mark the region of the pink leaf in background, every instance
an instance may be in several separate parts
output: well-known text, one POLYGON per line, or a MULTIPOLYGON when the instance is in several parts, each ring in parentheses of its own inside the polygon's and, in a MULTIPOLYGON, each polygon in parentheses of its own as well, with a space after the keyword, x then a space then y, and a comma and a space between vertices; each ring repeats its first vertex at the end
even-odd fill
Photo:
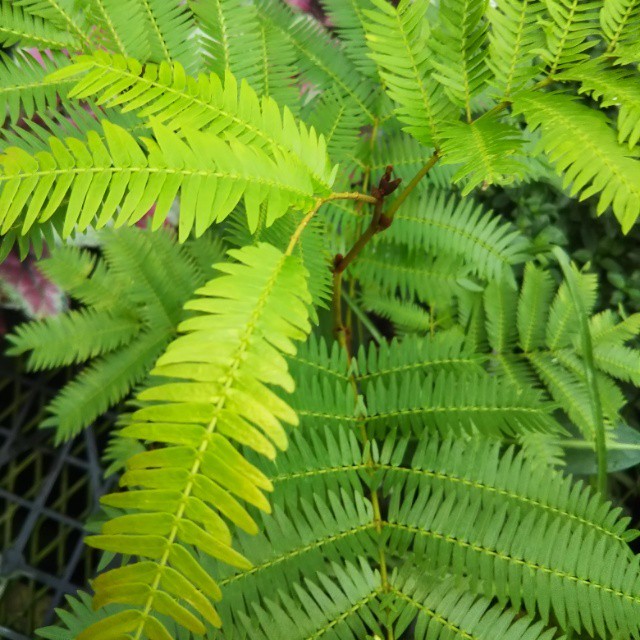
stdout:
POLYGON ((310 11, 312 8, 312 0, 285 0, 291 6, 299 9, 303 11, 310 11))
POLYGON ((62 290, 49 280, 37 269, 35 259, 30 256, 25 260, 21 262, 16 252, 11 252, 4 262, 0 266, 0 302, 3 306, 20 309, 30 318, 40 318, 60 313, 66 306, 66 298, 62 290))

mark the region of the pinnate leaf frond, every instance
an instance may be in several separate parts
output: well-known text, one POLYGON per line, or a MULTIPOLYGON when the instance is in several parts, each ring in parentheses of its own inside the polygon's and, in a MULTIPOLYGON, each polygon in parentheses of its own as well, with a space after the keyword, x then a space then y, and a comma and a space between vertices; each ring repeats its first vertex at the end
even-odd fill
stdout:
POLYGON ((618 143, 616 134, 608 124, 604 115, 593 110, 566 94, 522 92, 514 98, 514 110, 523 114, 532 129, 540 128, 542 146, 573 195, 579 193, 582 199, 599 193, 597 210, 600 214, 610 205, 626 233, 630 229, 640 213, 640 161, 618 143))
MULTIPOLYGON (((294 385, 282 354, 295 354, 293 341, 308 334, 306 276, 299 261, 266 244, 229 252, 239 262, 216 265, 223 275, 206 284, 186 307, 200 313, 182 323, 180 335, 158 361, 154 374, 168 380, 141 392, 138 397, 145 405, 134 413, 121 435, 167 445, 162 448, 145 451, 130 459, 121 483, 131 488, 129 492, 112 494, 103 499, 105 504, 130 510, 128 514, 109 520, 100 535, 89 538, 89 544, 107 550, 147 558, 101 575, 94 584, 96 605, 122 600, 135 607, 113 617, 123 621, 123 632, 161 634, 162 623, 150 612, 161 611, 195 633, 205 632, 199 615, 216 626, 221 622, 209 599, 220 597, 219 586, 197 563, 188 547, 193 547, 230 565, 248 569, 252 565, 232 547, 230 529, 221 515, 245 530, 256 531, 256 524, 237 500, 241 499, 265 511, 271 510, 263 492, 272 490, 272 482, 235 448, 243 443, 272 459, 277 447, 283 450, 288 442, 282 423, 297 424, 296 414, 266 386, 275 385, 291 391, 294 385), (135 588, 122 590, 117 587, 134 582, 135 588), (279 313, 285 304, 288 311, 286 318, 279 313), (198 615, 185 607, 187 602, 198 615)), ((93 638, 101 623, 82 632, 80 639, 93 638)))

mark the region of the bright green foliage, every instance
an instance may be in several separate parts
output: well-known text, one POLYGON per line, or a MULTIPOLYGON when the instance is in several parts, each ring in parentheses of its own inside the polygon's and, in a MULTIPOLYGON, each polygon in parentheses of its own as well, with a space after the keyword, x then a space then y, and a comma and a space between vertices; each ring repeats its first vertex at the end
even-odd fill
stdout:
POLYGON ((483 0, 442 0, 439 5, 439 13, 438 28, 433 31, 430 47, 437 55, 434 65, 436 72, 433 76, 445 86, 447 93, 455 103, 465 108, 468 122, 471 120, 472 100, 483 88, 489 73, 485 58, 487 51, 487 31, 484 15, 488 3, 483 0))
POLYGON ((77 99, 98 96, 97 103, 122 107, 126 110, 134 110, 143 118, 149 118, 183 134, 192 131, 206 131, 262 149, 278 158, 279 154, 294 155, 296 160, 306 164, 318 181, 326 188, 332 184, 331 171, 326 160, 323 141, 317 138, 314 131, 294 121, 289 110, 281 111, 272 99, 260 100, 247 84, 238 85, 234 76, 228 73, 224 78, 224 84, 217 75, 200 75, 197 80, 187 76, 180 65, 147 65, 143 68, 137 61, 95 52, 94 56, 80 57, 75 65, 62 69, 57 76, 61 78, 87 73, 70 94, 77 99))
MULTIPOLYGON (((494 366, 521 389, 528 389, 533 384, 543 387, 587 438, 592 437, 595 429, 595 419, 590 408, 587 390, 584 386, 585 373, 577 314, 566 283, 557 288, 550 274, 530 263, 526 269, 520 294, 507 286, 494 282, 485 289, 483 302, 487 339, 486 349, 491 351, 490 358, 494 366)), ((625 345, 636 336, 638 317, 632 316, 623 322, 609 312, 605 316, 593 315, 590 320, 598 384, 608 425, 615 424, 625 398, 612 379, 640 381, 640 352, 625 345)), ((593 276, 576 274, 581 298, 588 314, 593 310, 597 289, 593 276)))
POLYGON ((399 105, 397 113, 406 130, 424 144, 431 145, 439 140, 440 122, 451 114, 451 106, 444 93, 443 87, 431 78, 433 67, 429 61, 430 53, 428 46, 428 27, 424 17, 429 4, 426 0, 414 2, 403 0, 397 8, 382 0, 372 0, 378 10, 365 12, 366 19, 367 41, 371 50, 370 56, 378 65, 381 77, 391 98, 399 105))
POLYGON ((97 33, 101 39, 102 46, 106 49, 122 55, 145 61, 151 58, 151 48, 149 40, 151 33, 146 27, 145 14, 146 5, 135 0, 90 0, 85 10, 88 12, 88 19, 98 27, 97 33))
POLYGON ((501 121, 496 117, 488 116, 471 123, 458 122, 448 126, 442 132, 442 149, 446 164, 453 164, 459 167, 452 180, 456 182, 464 179, 466 183, 462 193, 466 195, 479 185, 504 184, 523 178, 526 168, 519 159, 524 142, 520 134, 519 130, 501 121))
POLYGON ((35 371, 76 363, 89 363, 56 397, 48 408, 51 415, 45 424, 55 427, 58 441, 69 439, 124 397, 145 377, 174 334, 176 325, 183 315, 182 307, 194 291, 210 274, 209 261, 222 256, 221 245, 204 239, 178 247, 164 232, 151 235, 137 228, 103 235, 105 259, 98 259, 87 251, 66 247, 56 251, 52 257, 40 263, 44 273, 83 306, 52 318, 20 325, 9 338, 11 354, 29 353, 27 368, 35 371), (198 251, 206 251, 207 263, 199 264, 198 251), (134 281, 129 275, 133 269, 138 276, 134 281), (166 264, 171 264, 171 272, 164 269, 166 264))
POLYGON ((543 56, 550 68, 551 74, 568 66, 584 60, 589 57, 588 51, 595 45, 595 40, 590 37, 598 34, 598 11, 601 6, 601 2, 574 0, 544 0, 550 17, 546 19, 546 34, 547 38, 546 49, 543 56))
POLYGON ((638 20, 640 13, 640 3, 636 0, 604 0, 600 13, 600 21, 602 30, 608 42, 607 50, 616 55, 627 46, 637 46, 640 33, 640 24, 638 20))
POLYGON ((627 142, 630 150, 634 147, 640 138, 640 89, 636 80, 632 73, 624 69, 611 68, 598 59, 582 64, 560 74, 559 78, 569 80, 582 82, 580 92, 584 92, 589 94, 600 102, 603 107, 618 107, 617 127, 619 143, 627 142))
POLYGON ((73 35, 64 29, 60 29, 50 21, 45 21, 40 17, 24 11, 19 4, 3 0, 0 4, 0 42, 7 47, 20 42, 24 46, 34 46, 40 48, 49 48, 57 49, 75 45, 73 35))
POLYGON ((288 208, 310 206, 314 191, 311 178, 300 165, 281 157, 274 161, 261 151, 233 139, 228 144, 210 133, 184 131, 185 141, 156 121, 151 127, 155 140, 146 140, 148 157, 135 139, 123 129, 104 121, 102 138, 94 132, 89 132, 86 145, 68 138, 67 146, 52 138, 50 153, 40 154, 36 159, 15 148, 8 150, 0 160, 4 171, 4 186, 0 202, 3 212, 1 232, 6 233, 15 226, 27 231, 34 223, 47 220, 56 210, 68 191, 69 195, 62 232, 65 237, 75 230, 84 231, 92 222, 99 228, 111 220, 119 206, 116 225, 138 221, 157 202, 154 220, 155 229, 162 224, 176 196, 181 193, 180 239, 185 240, 193 228, 199 236, 214 222, 213 213, 218 220, 224 219, 243 198, 249 226, 255 230, 261 204, 267 206, 267 220, 271 222, 285 213, 288 208), (42 175, 51 177, 39 180, 33 179, 42 175))
POLYGON ((0 109, 2 113, 6 113, 12 122, 17 121, 20 117, 25 115, 30 118, 37 112, 45 112, 48 107, 55 106, 59 96, 64 97, 71 81, 55 82, 49 78, 50 73, 62 62, 62 57, 57 55, 53 56, 54 63, 45 56, 43 65, 38 64, 27 52, 10 58, 4 55, 0 59, 0 109))
MULTIPOLYGON (((82 18, 73 0, 12 0, 9 4, 15 5, 13 11, 17 14, 21 9, 27 15, 42 19, 49 24, 62 32, 68 32, 76 44, 83 48, 91 43, 83 29, 82 18)), ((27 26, 26 33, 30 31, 27 26)))
POLYGON ((616 135, 604 116, 566 94, 522 92, 518 95, 514 102, 515 111, 524 114, 531 128, 541 128, 541 144, 558 171, 564 176, 564 184, 574 195, 581 191, 581 199, 599 193, 598 210, 600 214, 611 206, 623 229, 628 232, 637 217, 640 204, 640 162, 629 150, 618 143, 616 135))
POLYGON ((121 622, 125 632, 169 635, 148 611, 156 608, 195 633, 203 633, 206 627, 177 600, 184 600, 213 625, 219 626, 219 618, 208 599, 219 599, 219 588, 181 544, 188 544, 230 565, 246 569, 252 564, 231 548, 231 532, 219 513, 244 530, 255 531, 256 526, 250 514, 237 502, 238 497, 267 512, 271 509, 262 492, 273 489, 270 480, 234 448, 243 444, 270 458, 288 442, 281 422, 297 423, 293 410, 265 385, 269 384, 292 390, 293 383, 281 354, 295 354, 292 339, 303 339, 309 330, 306 305, 311 301, 306 291, 305 272, 298 259, 286 256, 268 244, 229 252, 238 263, 218 263, 217 268, 223 275, 207 283, 185 307, 202 313, 182 322, 179 329, 183 335, 172 342, 155 367, 152 375, 168 379, 137 394, 145 405, 134 413, 121 435, 167 444, 166 448, 140 453, 129 460, 121 485, 141 488, 104 497, 104 504, 140 511, 110 520, 101 535, 89 537, 88 543, 99 548, 149 558, 155 562, 144 561, 105 573, 94 584, 98 606, 120 601, 143 606, 143 611, 124 611, 84 631, 78 638, 93 638, 104 629, 121 622), (282 307, 287 309, 286 319, 278 314, 282 307))
POLYGON ((494 6, 488 9, 488 17, 491 25, 490 38, 490 55, 487 61, 496 79, 492 81, 499 93, 499 97, 507 97, 540 72, 540 64, 535 64, 536 53, 543 43, 542 33, 538 23, 545 5, 539 0, 516 1, 512 0, 498 0, 494 6))
POLYGON ((54 247, 44 267, 79 304, 58 318, 20 327, 10 339, 34 368, 90 363, 51 405, 57 439, 66 438, 133 390, 135 398, 111 435, 106 457, 125 490, 105 497, 106 524, 89 543, 117 558, 93 583, 95 613, 82 595, 44 637, 81 640, 263 638, 551 640, 562 637, 640 638, 640 562, 626 545, 636 534, 606 498, 606 453, 625 405, 624 386, 640 386, 639 317, 597 310, 596 279, 561 262, 567 282, 551 266, 563 255, 486 209, 478 192, 541 179, 613 212, 626 232, 640 215, 640 101, 637 92, 639 14, 636 0, 441 0, 324 0, 330 25, 288 7, 283 0, 19 0, 0 3, 0 41, 17 47, 0 65, 0 103, 9 115, 0 138, 0 231, 3 257, 16 242, 22 255, 54 247), (599 450, 599 493, 555 470, 564 457, 561 440, 577 430, 585 447, 599 450), (103 257, 57 244, 102 227, 103 257), (42 70, 19 50, 33 45, 54 50, 42 70), (178 246, 157 231, 170 212, 178 215, 178 246), (154 207, 151 231, 125 232, 154 207), (234 247, 212 277, 209 270, 224 246, 234 247))

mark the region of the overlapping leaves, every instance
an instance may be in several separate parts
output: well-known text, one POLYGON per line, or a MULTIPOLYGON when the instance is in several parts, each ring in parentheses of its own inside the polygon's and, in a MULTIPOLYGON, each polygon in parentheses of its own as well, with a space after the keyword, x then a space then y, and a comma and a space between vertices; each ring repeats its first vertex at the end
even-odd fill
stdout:
POLYGON ((221 622, 210 600, 220 598, 219 586, 199 565, 192 552, 194 548, 232 566, 250 569, 251 563, 231 547, 232 537, 227 520, 247 531, 256 532, 256 524, 240 500, 269 512, 269 503, 262 492, 272 490, 272 482, 237 450, 242 444, 271 459, 288 444, 282 423, 297 424, 296 414, 268 386, 276 385, 291 392, 294 386, 282 354, 295 354, 294 340, 303 339, 308 332, 306 274, 298 259, 285 255, 268 244, 229 252, 238 262, 216 265, 222 274, 204 286, 186 308, 201 312, 180 324, 181 336, 172 342, 152 373, 166 379, 138 394, 144 406, 133 413, 122 435, 165 446, 146 450, 130 459, 120 483, 131 490, 104 497, 104 504, 129 511, 106 522, 102 534, 89 538, 88 543, 102 549, 135 556, 141 560, 101 575, 94 583, 96 606, 125 601, 130 607, 87 628, 79 638, 108 638, 127 633, 144 633, 153 638, 171 638, 156 614, 163 613, 197 634, 206 631, 200 616, 216 627, 221 622))

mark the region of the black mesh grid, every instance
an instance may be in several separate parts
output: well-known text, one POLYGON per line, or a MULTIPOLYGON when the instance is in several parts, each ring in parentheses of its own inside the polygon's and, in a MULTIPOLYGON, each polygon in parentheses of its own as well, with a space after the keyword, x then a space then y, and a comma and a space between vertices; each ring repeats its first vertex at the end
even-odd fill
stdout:
POLYGON ((95 571, 98 554, 83 545, 83 526, 88 516, 97 510, 98 498, 109 488, 103 478, 98 451, 100 436, 104 436, 108 422, 88 428, 75 439, 57 447, 53 445, 51 431, 37 429, 47 402, 66 379, 51 374, 29 375, 23 373, 17 360, 0 360, 0 542, 2 550, 0 560, 0 638, 11 640, 31 640, 34 636, 34 629, 54 621, 54 608, 62 604, 64 596, 84 586, 95 571))

